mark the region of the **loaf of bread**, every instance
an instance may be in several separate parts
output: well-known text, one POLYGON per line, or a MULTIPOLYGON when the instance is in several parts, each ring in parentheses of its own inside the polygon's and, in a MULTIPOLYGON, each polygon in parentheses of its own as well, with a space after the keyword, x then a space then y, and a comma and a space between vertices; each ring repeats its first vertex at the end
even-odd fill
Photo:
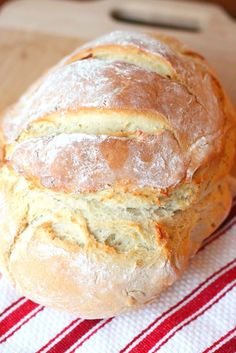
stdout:
POLYGON ((200 246, 203 240, 213 232, 227 216, 231 206, 231 195, 228 184, 228 178, 234 154, 235 134, 235 117, 233 109, 213 70, 208 65, 202 56, 188 49, 176 40, 163 36, 154 36, 138 33, 116 31, 83 46, 64 59, 35 83, 17 103, 4 114, 1 137, 2 153, 2 163, 0 171, 0 193, 1 205, 0 228, 0 268, 20 293, 41 304, 75 313, 84 318, 98 318, 112 316, 154 300, 158 294, 178 278, 200 246))

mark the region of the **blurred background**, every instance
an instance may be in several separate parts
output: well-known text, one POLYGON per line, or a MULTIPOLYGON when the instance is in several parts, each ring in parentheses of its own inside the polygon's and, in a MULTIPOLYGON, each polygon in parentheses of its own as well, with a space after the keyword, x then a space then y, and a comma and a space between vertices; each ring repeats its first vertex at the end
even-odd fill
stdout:
MULTIPOLYGON (((236 18, 236 0, 198 0, 198 2, 206 3, 210 3, 217 4, 223 7, 232 17, 236 18)), ((73 0, 78 2, 81 1, 100 1, 98 0, 73 0)), ((0 5, 1 5, 6 2, 10 0, 0 0, 0 5)), ((185 0, 188 2, 192 2, 196 0, 194 0, 185 0)), ((30 0, 33 1, 38 1, 36 0, 30 0)), ((139 1, 143 1, 141 0, 136 0, 139 1)), ((177 0, 176 0, 174 1, 179 1, 177 0)))

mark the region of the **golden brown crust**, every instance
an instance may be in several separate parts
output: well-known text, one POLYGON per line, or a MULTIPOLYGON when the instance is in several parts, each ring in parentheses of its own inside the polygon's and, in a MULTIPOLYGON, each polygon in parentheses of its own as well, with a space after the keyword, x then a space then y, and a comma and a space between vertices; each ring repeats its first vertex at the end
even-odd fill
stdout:
POLYGON ((83 317, 95 318, 114 315, 153 300, 163 289, 174 281, 186 267, 189 259, 197 250, 205 238, 219 226, 229 212, 232 199, 227 179, 232 164, 235 141, 235 117, 233 109, 215 75, 202 56, 193 52, 175 40, 161 36, 157 38, 140 33, 114 32, 80 48, 62 61, 34 84, 12 109, 5 113, 1 138, 2 164, 0 171, 0 225, 3 233, 0 239, 0 268, 21 292, 39 303, 74 312, 83 317))
POLYGON ((130 216, 130 194, 125 194, 118 200, 115 195, 110 199, 117 204, 110 205, 109 197, 101 197, 98 201, 96 193, 88 194, 89 198, 50 192, 41 190, 5 167, 1 173, 1 201, 2 206, 1 211, 0 226, 4 231, 0 239, 0 263, 2 271, 10 278, 20 292, 39 303, 74 312, 80 316, 88 318, 111 316, 154 299, 157 294, 176 279, 186 267, 189 257, 195 253, 206 236, 216 229, 226 216, 231 204, 231 197, 226 180, 217 186, 201 200, 197 200, 189 207, 190 194, 186 192, 173 195, 171 203, 170 198, 159 199, 159 207, 140 201, 137 194, 132 207, 132 222, 128 220, 130 216), (108 238, 105 230, 110 228, 113 233, 115 223, 118 223, 116 243, 108 238), (119 237, 125 223, 130 227, 119 237), (131 242, 130 238, 134 228, 137 233, 131 242), (100 205, 100 213, 96 215, 95 209, 99 210, 96 205, 100 205))
POLYGON ((12 139, 18 139, 23 129, 27 129, 30 122, 48 118, 53 114, 59 115, 64 114, 66 119, 67 112, 76 112, 85 109, 96 109, 98 113, 102 110, 133 112, 141 112, 148 121, 149 115, 155 114, 158 121, 159 116, 163 116, 179 138, 181 144, 190 145, 202 136, 211 135, 219 131, 224 123, 222 108, 219 103, 211 88, 211 84, 207 78, 204 83, 209 94, 205 98, 208 107, 207 111, 189 91, 181 84, 161 76, 156 73, 141 69, 135 65, 122 62, 103 61, 95 59, 86 61, 80 61, 58 68, 47 75, 36 90, 29 96, 23 98, 14 109, 13 113, 5 116, 3 128, 7 138, 12 139), (209 117, 206 125, 206 115, 209 117))
MULTIPOLYGON (((99 242, 94 238, 90 239, 84 229, 84 245, 78 244, 78 240, 75 236, 76 230, 73 225, 72 209, 67 208, 74 205, 62 195, 47 194, 42 190, 38 190, 16 175, 10 173, 5 176, 5 189, 1 191, 1 197, 4 202, 4 206, 1 210, 1 227, 5 231, 0 240, 1 251, 0 256, 1 269, 11 278, 18 290, 37 302, 57 308, 74 312, 83 317, 89 318, 110 316, 139 305, 151 300, 164 288, 175 280, 186 266, 189 256, 194 254, 205 237, 214 230, 225 217, 230 207, 231 197, 226 183, 220 185, 209 195, 199 203, 195 203, 187 212, 179 211, 175 215, 171 214, 171 209, 166 208, 167 215, 157 222, 152 230, 154 238, 147 239, 142 232, 143 240, 137 241, 123 252, 118 252, 113 248, 99 242), (75 237, 69 240, 65 236, 66 230, 70 225, 75 237), (64 237, 60 238, 59 225, 64 224, 64 237), (17 235, 13 238, 14 229, 18 230, 17 235), (145 238, 145 246, 140 246, 145 238), (14 189, 14 193, 8 192, 14 189)), ((77 213, 76 227, 83 226, 77 213)), ((75 203, 75 210, 83 211, 80 204, 75 203)), ((113 207, 113 211, 119 214, 117 209, 113 207)), ((126 237, 131 236, 127 232, 126 237)), ((149 217, 152 217, 149 210, 149 217)), ((125 206, 126 200, 123 200, 125 206)))
MULTIPOLYGON (((26 101, 27 95, 19 105, 19 109, 15 108, 13 115, 6 115, 4 123, 5 138, 19 140, 23 130, 26 140, 28 127, 36 124, 35 130, 37 130, 37 124, 51 122, 56 124, 58 117, 63 116, 66 121, 70 119, 70 112, 76 113, 90 109, 95 110, 98 116, 101 111, 123 113, 123 117, 128 119, 130 114, 141 114, 148 121, 149 117, 154 115, 156 120, 160 125, 159 129, 169 129, 173 135, 173 142, 177 159, 182 160, 182 180, 178 177, 175 181, 172 176, 163 168, 163 175, 157 175, 156 186, 165 188, 174 185, 183 180, 185 175, 192 177, 193 172, 212 157, 212 150, 221 152, 224 135, 224 130, 227 126, 224 122, 224 116, 220 102, 213 104, 217 98, 211 90, 211 99, 207 100, 208 110, 200 104, 195 96, 190 93, 183 85, 163 77, 153 72, 145 71, 132 64, 120 62, 103 62, 97 59, 92 60, 75 62, 67 66, 60 67, 48 74, 33 94, 30 99, 26 101), (191 160, 191 170, 187 168, 191 160), (201 154, 198 153, 201 147, 201 154)), ((162 144, 160 154, 162 159, 165 160, 169 147, 169 142, 162 144)), ((21 160, 18 159, 18 169, 23 171, 27 175, 24 165, 20 166, 21 160)), ((88 180, 87 187, 83 185, 84 190, 91 190, 90 180, 88 180)), ((206 78, 206 87, 210 90, 209 82, 206 78)), ((71 186, 71 190, 76 190, 76 183, 71 186)), ((174 176, 175 165, 171 171, 174 176)), ((103 177, 107 172, 104 167, 103 177)), ((44 163, 50 163, 50 159, 44 163)))
POLYGON ((76 50, 70 55, 61 61, 58 66, 81 60, 95 58, 109 58, 115 60, 119 60, 119 58, 126 62, 134 63, 140 67, 145 66, 146 61, 146 68, 150 65, 149 69, 171 79, 183 84, 200 102, 206 109, 210 107, 209 111, 214 108, 214 104, 212 95, 212 91, 218 96, 222 95, 222 86, 215 87, 216 76, 205 60, 203 56, 190 50, 174 38, 166 36, 160 35, 153 36, 142 33, 130 32, 116 31, 111 33, 86 44, 76 50), (160 66, 153 66, 154 62, 160 62, 160 66), (145 60, 137 60, 144 54, 145 60))
POLYGON ((102 135, 96 136, 81 134, 62 134, 52 137, 33 138, 21 143, 17 145, 9 161, 17 171, 30 178, 39 178, 42 185, 55 190, 77 192, 94 191, 109 188, 113 185, 129 185, 141 187, 149 186, 159 189, 166 189, 177 184, 185 177, 185 173, 187 160, 183 160, 181 151, 175 139, 171 133, 167 131, 163 131, 156 135, 147 135, 142 133, 134 138, 110 137, 102 135))

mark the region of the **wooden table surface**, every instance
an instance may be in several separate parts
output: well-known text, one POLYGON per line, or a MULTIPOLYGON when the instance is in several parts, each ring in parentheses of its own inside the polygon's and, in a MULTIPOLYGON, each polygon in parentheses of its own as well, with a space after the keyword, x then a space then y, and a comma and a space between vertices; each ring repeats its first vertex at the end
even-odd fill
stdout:
MULTIPOLYGON (((198 2, 206 3, 210 3, 217 4, 221 6, 232 16, 236 18, 236 0, 207 0, 209 1, 203 0, 198 0, 198 2)), ((0 5, 4 4, 5 3, 10 0, 0 0, 0 5)), ((78 2, 81 1, 90 1, 88 0, 77 0, 78 2)), ((187 0, 190 1, 197 1, 195 0, 187 0)), ((33 0, 31 1, 35 1, 37 0, 33 0)), ((177 1, 179 0, 175 0, 177 1)))

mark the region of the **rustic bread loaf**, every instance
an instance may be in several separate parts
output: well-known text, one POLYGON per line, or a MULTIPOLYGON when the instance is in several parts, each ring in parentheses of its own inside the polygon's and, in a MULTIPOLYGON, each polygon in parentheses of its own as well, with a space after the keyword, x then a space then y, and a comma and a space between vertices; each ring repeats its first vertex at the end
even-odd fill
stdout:
POLYGON ((151 301, 165 288, 175 281, 186 267, 191 256, 195 254, 204 239, 214 231, 228 214, 231 204, 231 196, 227 179, 233 160, 235 139, 234 112, 214 72, 209 67, 203 57, 171 38, 119 31, 109 34, 83 46, 67 57, 36 82, 20 100, 4 114, 1 142, 3 151, 0 175, 0 190, 1 206, 0 267, 20 292, 33 300, 42 304, 73 312, 85 318, 95 318, 111 316, 151 301))

